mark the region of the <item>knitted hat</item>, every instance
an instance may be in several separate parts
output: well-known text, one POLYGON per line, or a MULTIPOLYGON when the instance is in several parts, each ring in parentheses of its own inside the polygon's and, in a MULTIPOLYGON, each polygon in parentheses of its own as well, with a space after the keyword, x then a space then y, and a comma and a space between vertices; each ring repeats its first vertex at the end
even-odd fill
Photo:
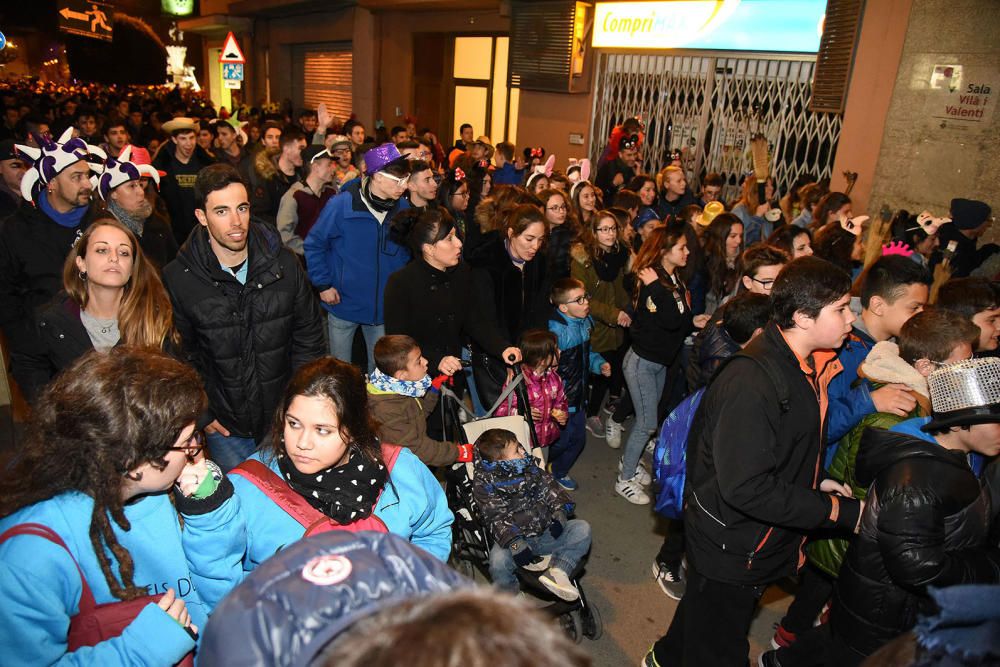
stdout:
POLYGON ((951 200, 951 218, 956 228, 960 230, 970 230, 975 229, 987 221, 991 214, 991 207, 982 201, 958 198, 951 200))
POLYGON ((140 164, 130 161, 131 154, 133 147, 128 145, 121 152, 118 158, 109 158, 105 161, 103 172, 99 177, 95 177, 91 180, 96 181, 95 187, 103 201, 107 200, 112 190, 130 181, 139 179, 145 176, 152 178, 159 186, 159 172, 149 164, 140 164))
MULTIPOLYGON (((21 193, 25 200, 31 202, 45 187, 50 182, 68 167, 82 160, 87 160, 95 156, 103 160, 107 159, 106 153, 98 147, 87 144, 83 139, 72 137, 73 127, 68 127, 57 141, 38 136, 34 137, 40 148, 21 145, 17 145, 17 149, 33 162, 33 166, 25 173, 21 182, 21 193)), ((103 167, 101 163, 91 163, 91 169, 100 173, 103 167)))
POLYGON ((981 423, 1000 422, 1000 358, 975 358, 964 361, 946 365, 931 373, 928 379, 932 408, 932 420, 922 427, 925 432, 981 423))
POLYGON ((661 219, 658 213, 653 209, 649 207, 646 207, 641 209, 636 217, 632 222, 632 226, 637 232, 647 223, 651 221, 660 221, 661 219))

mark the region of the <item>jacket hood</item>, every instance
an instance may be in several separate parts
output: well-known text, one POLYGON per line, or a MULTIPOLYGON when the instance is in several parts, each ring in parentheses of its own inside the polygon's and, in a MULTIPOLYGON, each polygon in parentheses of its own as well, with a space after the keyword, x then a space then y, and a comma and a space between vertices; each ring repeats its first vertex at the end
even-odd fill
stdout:
POLYGON ((897 344, 889 341, 881 341, 872 348, 865 359, 861 364, 859 374, 873 382, 879 384, 895 383, 904 384, 925 399, 923 406, 929 408, 929 391, 926 378, 899 356, 899 349, 897 344))
MULTIPOLYGON (((207 278, 219 267, 219 262, 211 247, 207 228, 199 224, 192 232, 178 250, 177 259, 194 272, 207 278)), ((248 228, 249 232, 248 241, 249 255, 248 280, 270 265, 277 257, 281 249, 280 237, 275 229, 260 223, 250 222, 248 228)))
POLYGON ((258 567, 216 607, 204 632, 199 653, 199 663, 213 665, 279 665, 293 667, 309 665, 323 648, 358 621, 415 596, 445 593, 450 590, 471 587, 473 583, 430 554, 395 535, 370 532, 329 531, 290 545, 258 567))
POLYGON ((924 423, 923 419, 905 421, 890 431, 868 428, 863 434, 856 462, 856 475, 859 486, 868 487, 883 470, 905 459, 934 459, 960 467, 967 466, 965 455, 945 448, 936 442, 926 440, 930 436, 919 437, 909 430, 908 425, 912 422, 924 423))

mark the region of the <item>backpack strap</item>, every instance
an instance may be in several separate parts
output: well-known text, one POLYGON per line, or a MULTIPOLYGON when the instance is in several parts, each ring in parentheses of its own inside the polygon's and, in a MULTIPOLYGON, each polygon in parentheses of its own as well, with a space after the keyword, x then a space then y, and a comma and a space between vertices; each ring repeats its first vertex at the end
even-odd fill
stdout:
POLYGON ((239 464, 236 468, 232 469, 229 474, 237 474, 248 480, 276 504, 304 527, 308 529, 319 521, 327 518, 324 514, 315 508, 296 492, 279 476, 263 463, 254 459, 248 459, 239 464))
POLYGON ((722 361, 709 380, 709 385, 718 377, 723 369, 736 358, 745 358, 751 360, 767 374, 777 394, 779 410, 782 415, 790 411, 790 396, 787 383, 782 373, 775 365, 774 361, 768 358, 761 358, 745 351, 739 351, 722 361))
POLYGON ((0 535, 0 545, 13 537, 24 535, 30 535, 43 538, 63 548, 73 561, 81 580, 82 588, 79 604, 79 614, 86 613, 97 606, 92 592, 82 570, 69 548, 58 534, 50 528, 42 524, 36 523, 26 523, 13 526, 0 535))

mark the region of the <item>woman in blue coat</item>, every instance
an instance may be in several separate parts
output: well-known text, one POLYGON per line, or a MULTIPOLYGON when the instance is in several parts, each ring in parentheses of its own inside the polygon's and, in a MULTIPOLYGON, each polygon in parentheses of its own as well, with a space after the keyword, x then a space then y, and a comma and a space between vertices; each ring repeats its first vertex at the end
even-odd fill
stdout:
MULTIPOLYGON (((174 665, 195 649, 198 629, 204 626, 211 608, 204 602, 218 585, 197 573, 210 571, 218 554, 212 535, 181 524, 168 492, 203 447, 194 423, 207 404, 200 379, 192 369, 158 352, 121 348, 113 354, 88 353, 57 378, 36 403, 22 456, 0 483, 0 595, 0 654, 5 665, 174 665), (135 615, 117 637, 87 642, 70 642, 71 623, 88 615, 86 590, 96 604, 127 603, 135 615)), ((205 486, 219 485, 212 501, 218 526, 238 520, 232 488, 218 472, 205 486)))
POLYGON ((330 529, 375 530, 399 535, 444 561, 450 553, 452 515, 440 485, 423 463, 406 448, 380 444, 376 437, 376 427, 368 407, 364 377, 356 367, 328 356, 300 367, 291 381, 275 417, 273 435, 269 443, 229 474, 245 520, 238 525, 227 523, 241 532, 219 530, 217 538, 229 545, 230 553, 223 559, 228 571, 217 574, 229 588, 236 586, 251 571, 286 546, 314 533, 330 529))

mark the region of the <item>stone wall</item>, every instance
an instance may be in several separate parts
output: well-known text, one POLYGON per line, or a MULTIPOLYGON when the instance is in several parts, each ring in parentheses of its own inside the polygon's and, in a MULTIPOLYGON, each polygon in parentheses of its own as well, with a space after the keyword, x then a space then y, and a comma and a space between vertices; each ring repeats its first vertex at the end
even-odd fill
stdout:
MULTIPOLYGON (((946 213, 953 196, 985 200, 996 212, 1000 207, 1000 115, 993 110, 1000 101, 1000 4, 995 0, 913 0, 906 37, 882 139, 868 208, 873 215, 885 204, 893 210, 904 208, 914 213, 926 208, 939 215, 946 213)), ((994 225, 991 236, 1000 232, 994 225)))

